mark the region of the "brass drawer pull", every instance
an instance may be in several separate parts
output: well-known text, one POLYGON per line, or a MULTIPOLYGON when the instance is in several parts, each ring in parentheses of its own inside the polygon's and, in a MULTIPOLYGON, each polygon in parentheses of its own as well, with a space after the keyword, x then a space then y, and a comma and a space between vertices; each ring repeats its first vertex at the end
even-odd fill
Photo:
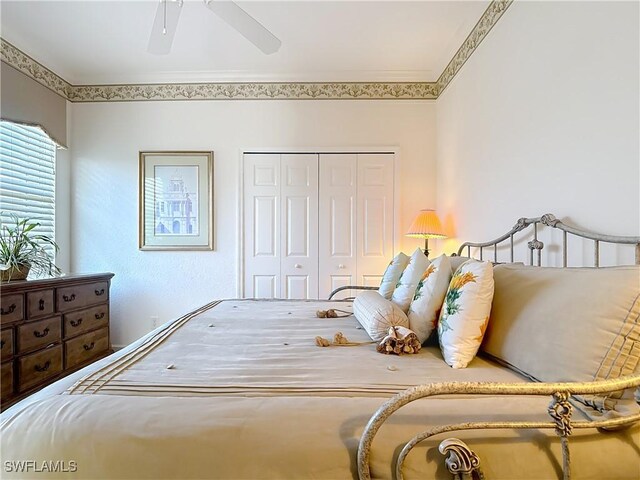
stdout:
POLYGON ((41 332, 39 332, 34 330, 33 332, 34 336, 38 338, 42 338, 48 335, 49 331, 49 327, 47 327, 41 332))
POLYGON ((89 351, 93 349, 95 345, 95 342, 91 342, 91 344, 90 345, 84 344, 83 347, 85 351, 89 351))
POLYGON ((41 366, 38 364, 34 366, 35 370, 39 372, 43 372, 47 370, 50 367, 51 363, 48 359, 44 365, 45 366, 41 366))
POLYGON ((83 320, 84 319, 80 318, 77 321, 71 320, 70 323, 72 327, 76 327, 80 326, 83 320))
POLYGON ((0 308, 0 314, 5 315, 7 315, 13 313, 17 307, 18 306, 14 303, 10 305, 6 311, 4 308, 0 308))
POLYGON ((99 290, 96 289, 94 292, 96 296, 100 296, 104 294, 105 293, 105 289, 103 288, 99 290))
POLYGON ((71 302, 75 300, 76 296, 75 294, 71 294, 70 296, 64 295, 63 296, 63 300, 66 302, 71 302))
POLYGON ((100 320, 100 319, 104 318, 105 314, 104 312, 100 312, 95 314, 95 318, 96 320, 100 320))
POLYGON ((39 307, 38 307, 41 311, 45 309, 45 303, 44 299, 40 299, 39 302, 39 307))

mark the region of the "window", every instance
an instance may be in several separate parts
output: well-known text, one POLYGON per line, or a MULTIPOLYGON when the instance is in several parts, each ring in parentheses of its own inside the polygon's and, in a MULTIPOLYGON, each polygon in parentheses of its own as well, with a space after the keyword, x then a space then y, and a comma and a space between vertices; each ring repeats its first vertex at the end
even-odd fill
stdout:
MULTIPOLYGON (((0 211, 2 215, 1 222, 11 222, 10 213, 22 218, 28 217, 41 224, 34 232, 54 238, 55 228, 55 162, 56 146, 40 128, 20 125, 5 121, 0 121, 0 211)), ((50 246, 44 246, 53 259, 55 254, 50 246)))

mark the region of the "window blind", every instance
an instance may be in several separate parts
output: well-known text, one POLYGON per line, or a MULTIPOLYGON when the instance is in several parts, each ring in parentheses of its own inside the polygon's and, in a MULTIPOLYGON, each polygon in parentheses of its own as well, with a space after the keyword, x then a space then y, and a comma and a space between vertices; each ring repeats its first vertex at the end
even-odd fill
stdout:
MULTIPOLYGON (((0 219, 2 223, 13 224, 10 214, 16 214, 20 219, 29 218, 40 224, 33 232, 55 238, 55 160, 56 146, 41 129, 17 124, 5 121, 0 121, 0 219)), ((43 245, 53 259, 55 254, 52 247, 43 245)))

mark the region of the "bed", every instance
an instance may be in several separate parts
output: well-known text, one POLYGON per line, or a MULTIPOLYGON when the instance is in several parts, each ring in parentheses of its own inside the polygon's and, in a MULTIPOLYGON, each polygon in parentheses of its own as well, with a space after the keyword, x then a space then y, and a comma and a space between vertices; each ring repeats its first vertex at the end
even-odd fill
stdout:
MULTIPOLYGON (((480 355, 465 369, 453 370, 444 363, 437 345, 425 346, 417 355, 380 355, 354 317, 316 318, 316 311, 332 308, 351 311, 350 301, 217 300, 162 326, 121 351, 51 385, 1 413, 3 478, 303 478, 449 478, 453 477, 520 478, 638 478, 640 474, 640 426, 637 406, 622 414, 595 419, 581 408, 566 407, 567 393, 583 394, 639 387, 639 373, 597 382, 560 384, 535 383, 522 374, 480 355), (350 347, 319 348, 314 341, 315 336, 330 337, 341 331, 351 342, 364 344, 350 347), (589 425, 609 428, 607 432, 585 427, 589 425), (567 441, 571 437, 570 463, 567 441)), ((640 243, 638 237, 607 238, 625 243, 640 243)), ((524 219, 521 230, 542 220, 524 219)))

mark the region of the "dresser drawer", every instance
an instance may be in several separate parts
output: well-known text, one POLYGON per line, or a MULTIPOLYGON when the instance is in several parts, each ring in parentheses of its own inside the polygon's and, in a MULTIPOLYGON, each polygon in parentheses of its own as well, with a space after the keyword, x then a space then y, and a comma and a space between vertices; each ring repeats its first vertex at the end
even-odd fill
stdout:
POLYGON ((21 357, 18 361, 18 388, 20 392, 24 392, 30 388, 35 386, 52 376, 59 374, 62 370, 62 345, 56 345, 44 350, 21 357))
POLYGON ((57 288, 57 303, 58 311, 65 312, 100 303, 107 302, 108 298, 108 282, 96 282, 92 283, 61 288, 57 288))
POLYGON ((3 323, 8 322, 17 321, 23 319, 24 308, 23 303, 24 298, 22 294, 14 294, 12 295, 2 296, 0 311, 0 317, 3 323))
POLYGON ((1 364, 0 368, 1 378, 0 393, 0 397, 3 399, 11 397, 13 394, 14 386, 13 377, 14 379, 13 370, 13 362, 7 362, 1 364))
POLYGON ((53 317, 47 319, 23 324, 18 326, 17 343, 18 354, 24 353, 47 345, 61 340, 61 317, 53 317))
POLYGON ((64 337, 67 339, 90 330, 107 327, 109 323, 109 309, 107 304, 101 305, 84 310, 65 314, 63 318, 64 330, 64 337))
POLYGON ((65 342, 65 367, 68 368, 84 363, 97 356, 104 353, 109 350, 109 345, 108 328, 102 329, 87 333, 73 339, 65 342))
POLYGON ((1 360, 3 361, 13 356, 14 350, 14 332, 13 328, 9 328, 1 330, 1 339, 0 344, 1 360))
POLYGON ((54 311, 54 289, 48 289, 32 292, 27 292, 27 318, 32 319, 51 315, 54 311))

